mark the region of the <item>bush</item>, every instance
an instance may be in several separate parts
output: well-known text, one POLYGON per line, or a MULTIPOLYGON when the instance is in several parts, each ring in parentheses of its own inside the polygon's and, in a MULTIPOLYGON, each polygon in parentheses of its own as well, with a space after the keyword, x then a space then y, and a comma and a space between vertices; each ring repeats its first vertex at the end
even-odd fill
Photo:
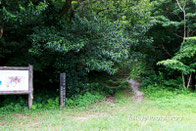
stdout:
POLYGON ((147 87, 143 87, 142 90, 144 91, 145 95, 146 96, 151 99, 155 99, 164 98, 172 99, 173 98, 177 96, 175 95, 182 94, 187 95, 191 94, 190 90, 186 89, 178 89, 171 87, 170 87, 163 85, 155 83, 156 84, 145 86, 147 87))
POLYGON ((147 62, 143 61, 138 61, 136 62, 132 62, 130 66, 131 66, 130 69, 131 69, 130 78, 132 78, 138 80, 144 80, 148 77, 154 75, 154 73, 153 69, 151 69, 149 65, 148 66, 147 62))
MULTIPOLYGON (((70 98, 66 98, 66 106, 69 107, 76 107, 74 106, 83 107, 88 106, 105 98, 106 93, 100 90, 101 89, 97 90, 89 89, 89 91, 76 95, 70 98)), ((3 102, 1 102, 0 112, 2 113, 11 112, 20 112, 28 110, 27 101, 28 99, 25 97, 17 97, 13 96, 5 99, 3 102), (15 97, 14 101, 13 98, 14 97, 15 97)), ((35 95, 34 98, 34 102, 32 108, 32 110, 52 109, 58 109, 59 107, 59 97, 45 95, 43 94, 39 94, 41 95, 35 95)))
POLYGON ((105 98, 103 94, 102 96, 101 94, 97 92, 91 93, 92 92, 88 92, 83 95, 79 95, 77 96, 72 100, 75 102, 71 102, 73 103, 71 104, 79 107, 82 107, 90 105, 101 100, 105 98))

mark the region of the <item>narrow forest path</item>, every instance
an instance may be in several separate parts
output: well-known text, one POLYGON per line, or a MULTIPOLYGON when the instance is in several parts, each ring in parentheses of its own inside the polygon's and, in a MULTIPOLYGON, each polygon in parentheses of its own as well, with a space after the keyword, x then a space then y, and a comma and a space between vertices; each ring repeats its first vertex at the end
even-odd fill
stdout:
POLYGON ((119 71, 118 75, 117 73, 118 78, 123 79, 121 80, 126 81, 130 84, 129 85, 128 87, 133 91, 134 95, 135 101, 138 101, 139 102, 144 100, 144 92, 140 91, 140 89, 142 85, 142 83, 137 81, 138 80, 136 80, 132 78, 130 78, 130 76, 131 72, 129 67, 125 68, 120 70, 122 71, 119 71))
POLYGON ((137 81, 137 80, 134 79, 129 77, 130 76, 130 72, 131 73, 129 68, 123 68, 125 69, 121 69, 118 73, 113 76, 113 78, 116 78, 116 80, 113 80, 113 84, 111 85, 104 83, 103 85, 108 88, 113 89, 117 89, 119 84, 120 83, 115 81, 121 81, 121 82, 125 81, 128 82, 128 89, 131 89, 134 94, 135 101, 138 101, 139 102, 144 100, 144 92, 140 91, 140 89, 142 85, 142 83, 137 81))
MULTIPOLYGON (((140 91, 140 88, 142 85, 143 84, 133 79, 124 79, 120 81, 127 81, 129 85, 128 86, 129 90, 130 88, 134 94, 135 101, 138 101, 139 102, 144 100, 144 92, 140 91)), ((117 89, 118 87, 117 86, 113 86, 104 84, 105 87, 112 89, 117 89)), ((113 97, 115 96, 110 96, 113 97)))
POLYGON ((128 82, 130 85, 130 87, 134 93, 135 101, 138 101, 139 102, 144 100, 144 93, 138 89, 140 88, 142 84, 133 79, 129 79, 128 82))

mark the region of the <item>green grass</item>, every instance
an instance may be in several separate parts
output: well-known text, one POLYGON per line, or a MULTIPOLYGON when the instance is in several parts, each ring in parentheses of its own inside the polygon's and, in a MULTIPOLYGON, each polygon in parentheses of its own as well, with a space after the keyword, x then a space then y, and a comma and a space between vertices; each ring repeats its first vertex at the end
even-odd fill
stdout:
POLYGON ((154 90, 150 92, 149 90, 144 90, 147 97, 141 102, 135 102, 130 91, 122 91, 124 90, 116 92, 114 102, 102 101, 96 103, 84 108, 75 107, 66 107, 62 109, 54 109, 48 110, 44 109, 20 112, 21 113, 8 112, 0 113, 0 130, 85 130, 89 131, 108 130, 123 130, 153 130, 157 131, 162 130, 185 130, 190 131, 196 129, 196 97, 195 93, 190 93, 186 94, 173 92, 169 91, 163 91, 157 94, 158 90, 154 90), (177 116, 183 118, 176 120, 171 120, 171 118, 177 116), (162 120, 154 120, 159 118, 162 118, 162 120), (169 119, 163 119, 167 117, 169 119))

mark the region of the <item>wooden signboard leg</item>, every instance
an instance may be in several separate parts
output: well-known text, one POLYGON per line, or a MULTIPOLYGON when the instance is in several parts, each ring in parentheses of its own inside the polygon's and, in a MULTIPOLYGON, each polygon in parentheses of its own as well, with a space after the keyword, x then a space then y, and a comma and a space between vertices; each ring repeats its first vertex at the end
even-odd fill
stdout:
POLYGON ((30 111, 32 104, 33 106, 33 66, 31 65, 29 65, 29 88, 30 92, 28 96, 28 107, 30 111))
POLYGON ((32 104, 33 106, 33 93, 30 93, 28 96, 28 107, 30 111, 31 109, 32 104))

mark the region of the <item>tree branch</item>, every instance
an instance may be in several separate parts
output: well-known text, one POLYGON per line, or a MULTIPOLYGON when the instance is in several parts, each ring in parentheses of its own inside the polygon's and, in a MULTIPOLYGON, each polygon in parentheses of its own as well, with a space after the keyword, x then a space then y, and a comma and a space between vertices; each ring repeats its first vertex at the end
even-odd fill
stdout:
POLYGON ((165 49, 165 48, 163 44, 162 43, 162 48, 166 53, 167 54, 171 57, 173 56, 165 49))
POLYGON ((180 1, 181 0, 176 0, 177 3, 180 9, 184 12, 183 6, 182 5, 180 1))
POLYGON ((186 2, 188 1, 185 0, 184 5, 183 7, 180 1, 181 0, 176 0, 177 3, 179 7, 182 11, 184 14, 184 36, 183 41, 181 45, 181 49, 183 46, 184 41, 185 43, 185 39, 187 35, 186 26, 186 10, 185 12, 186 2))
POLYGON ((185 0, 183 8, 184 11, 186 6, 187 1, 188 0, 185 0))
POLYGON ((178 37, 183 39, 183 36, 178 35, 178 34, 173 32, 173 34, 177 36, 178 37))
POLYGON ((102 9, 100 10, 96 13, 97 15, 102 12, 109 9, 109 6, 108 8, 102 9))

